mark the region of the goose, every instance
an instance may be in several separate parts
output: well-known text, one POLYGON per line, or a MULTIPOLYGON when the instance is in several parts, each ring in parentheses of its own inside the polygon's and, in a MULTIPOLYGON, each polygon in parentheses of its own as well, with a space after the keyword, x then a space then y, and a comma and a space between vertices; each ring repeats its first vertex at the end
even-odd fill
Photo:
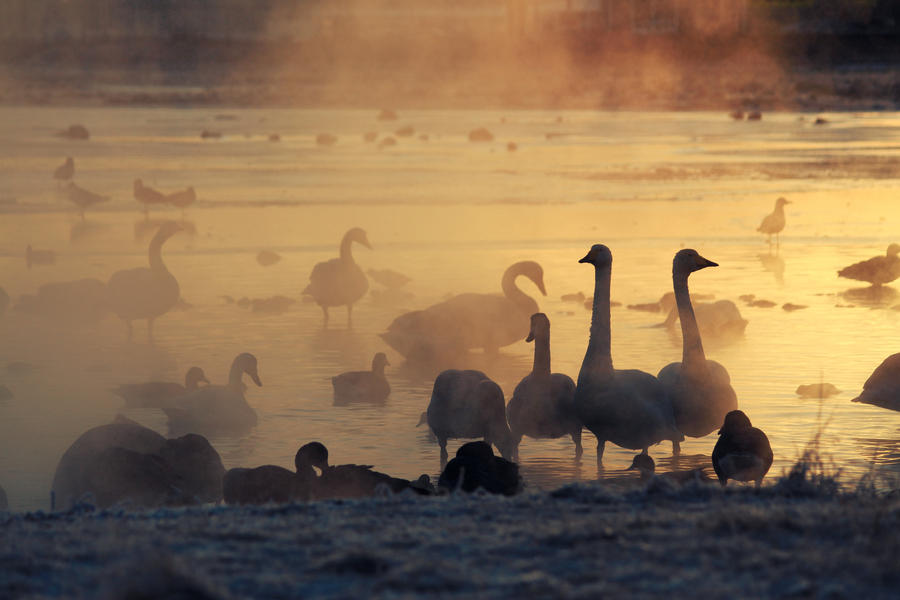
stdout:
POLYGON ((655 461, 649 455, 639 454, 635 456, 631 465, 627 470, 636 470, 639 472, 641 481, 647 482, 659 477, 677 484, 682 485, 691 482, 695 482, 706 483, 711 481, 708 475, 701 469, 697 468, 688 470, 674 471, 663 473, 657 476, 655 473, 655 461))
POLYGON ((226 471, 223 481, 223 497, 226 504, 250 504, 285 503, 297 500, 311 500, 317 475, 310 461, 305 459, 305 454, 298 452, 295 458, 295 472, 276 465, 265 465, 251 469, 245 468, 234 468, 226 471))
POLYGON ((51 250, 34 249, 29 243, 26 247, 25 257, 27 268, 30 270, 33 265, 51 265, 56 263, 56 253, 51 250))
POLYGON ((900 277, 900 244, 892 243, 887 248, 886 255, 874 257, 845 267, 838 272, 839 277, 867 282, 876 287, 893 281, 900 277))
POLYGON ((167 221, 161 225, 149 244, 149 268, 145 267, 117 271, 111 277, 107 285, 110 308, 126 323, 128 340, 132 338, 132 328, 131 321, 135 319, 148 319, 148 339, 152 340, 153 321, 175 307, 180 297, 179 283, 162 262, 161 251, 162 245, 173 235, 183 228, 173 221, 167 221))
POLYGON ((210 383, 201 367, 192 366, 186 373, 184 385, 173 382, 162 382, 156 381, 140 383, 122 384, 113 389, 112 392, 125 400, 125 405, 129 407, 150 408, 161 408, 168 405, 172 399, 198 389, 200 382, 210 383))
POLYGON ((176 207, 182 209, 182 216, 184 213, 184 209, 196 202, 196 194, 194 189, 192 186, 182 190, 176 191, 168 194, 166 197, 166 201, 176 207))
POLYGON ((154 204, 164 204, 168 201, 168 197, 164 194, 150 187, 144 186, 141 179, 135 179, 133 183, 133 194, 135 199, 143 205, 145 214, 149 212, 149 205, 154 204))
POLYGON ((375 354, 370 371, 354 371, 342 373, 332 378, 335 404, 342 404, 358 402, 384 403, 391 391, 390 386, 384 375, 385 366, 390 365, 385 354, 380 352, 375 354))
POLYGON ((776 243, 780 243, 779 233, 785 228, 785 222, 784 205, 792 203, 783 197, 779 197, 776 201, 774 210, 763 219, 757 231, 768 235, 768 241, 771 245, 771 235, 776 234, 776 243))
POLYGON ((507 412, 513 447, 513 458, 518 460, 518 447, 523 435, 535 438, 557 438, 570 434, 575 445, 576 460, 582 455, 581 437, 582 425, 576 414, 574 402, 575 384, 569 376, 559 373, 551 373, 550 356, 550 321, 544 313, 535 313, 531 318, 531 330, 525 342, 534 342, 534 360, 532 372, 517 385, 507 406, 507 412))
POLYGON ((326 327, 329 320, 328 307, 347 305, 348 324, 352 323, 352 305, 364 296, 368 288, 368 280, 364 272, 354 261, 351 250, 352 243, 356 242, 372 250, 372 248, 363 229, 356 227, 346 232, 341 242, 339 258, 317 263, 310 275, 310 284, 302 291, 303 295, 310 295, 322 309, 326 327))
POLYGON ((75 169, 74 165, 74 161, 72 157, 66 157, 65 162, 54 170, 53 177, 55 179, 59 182, 63 182, 71 180, 73 178, 75 169))
POLYGON ((61 457, 55 472, 52 485, 53 508, 67 509, 78 502, 85 494, 90 493, 101 506, 108 506, 128 499, 145 506, 174 503, 218 502, 222 494, 222 480, 225 470, 218 454, 204 437, 195 435, 168 440, 154 431, 120 416, 112 423, 92 428, 77 438, 61 457))
MULTIPOLYGON (((656 377, 666 389, 673 408, 676 426, 685 436, 702 437, 710 433, 720 426, 726 414, 737 408, 737 396, 730 384, 730 378, 726 369, 716 361, 706 359, 699 330, 692 306, 688 286, 688 278, 691 273, 709 267, 715 267, 719 265, 703 257, 694 249, 682 249, 673 258, 673 282, 678 310, 680 316, 683 342, 682 362, 674 362, 662 368, 656 377)), ((679 441, 673 439, 673 453, 678 454, 680 450, 679 441)))
POLYGON ((99 203, 109 201, 109 197, 100 195, 80 187, 73 182, 69 181, 66 188, 69 201, 76 205, 79 209, 83 221, 84 219, 84 213, 85 209, 99 203))
POLYGON ((210 385, 196 389, 172 400, 170 405, 162 407, 168 418, 170 431, 212 434, 232 434, 243 433, 257 425, 257 415, 254 409, 250 407, 244 396, 244 386, 242 382, 242 376, 245 372, 257 386, 262 386, 257 369, 257 360, 254 355, 245 352, 237 355, 231 364, 228 385, 210 385))
POLYGON ((595 244, 579 262, 593 265, 595 270, 595 287, 589 341, 577 381, 575 396, 576 411, 582 422, 597 438, 597 455, 598 467, 602 466, 602 458, 606 440, 626 449, 639 449, 646 455, 650 446, 665 440, 681 442, 684 437, 676 428, 672 406, 664 386, 651 374, 637 370, 615 370, 612 364, 610 340, 610 287, 612 256, 606 245, 595 244))
POLYGON ((863 389, 859 396, 853 398, 852 402, 868 404, 900 412, 900 352, 887 357, 873 372, 864 384, 863 389))
POLYGON ((517 464, 494 455, 490 444, 482 441, 464 443, 457 451, 456 457, 448 463, 441 473, 438 483, 438 489, 450 492, 461 491, 469 493, 482 489, 489 493, 510 496, 517 494, 524 488, 517 464))
POLYGON ((481 348, 487 353, 496 353, 499 348, 521 340, 529 333, 529 316, 540 311, 537 302, 519 289, 515 282, 520 275, 531 280, 545 296, 542 267, 535 261, 521 261, 510 266, 504 273, 501 281, 502 295, 475 293, 461 294, 422 310, 406 313, 396 318, 381 336, 389 345, 405 357, 426 362, 459 355, 470 349, 481 348))
MULTIPOLYGON (((693 302, 692 304, 700 334, 704 337, 723 339, 730 339, 740 337, 744 332, 749 321, 743 318, 737 305, 731 300, 724 299, 713 302, 693 302)), ((679 313, 674 293, 668 292, 659 300, 663 312, 667 313, 667 318, 661 325, 670 329, 679 319, 679 313)))
POLYGON ((430 401, 426 411, 428 425, 440 445, 441 465, 445 465, 448 457, 446 447, 449 438, 483 438, 485 442, 496 445, 505 459, 512 455, 512 438, 506 418, 504 401, 502 389, 481 371, 449 369, 442 372, 436 377, 430 401))
POLYGON ((758 488, 773 462, 773 452, 767 436, 760 429, 753 427, 747 415, 739 410, 733 410, 726 415, 719 433, 719 437, 712 454, 712 463, 720 483, 724 487, 729 479, 740 481, 755 481, 758 488))

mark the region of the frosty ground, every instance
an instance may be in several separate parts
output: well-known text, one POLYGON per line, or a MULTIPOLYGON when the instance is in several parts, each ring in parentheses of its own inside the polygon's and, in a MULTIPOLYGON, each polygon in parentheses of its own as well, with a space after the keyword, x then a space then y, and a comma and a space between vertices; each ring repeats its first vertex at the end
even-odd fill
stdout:
POLYGON ((549 492, 533 491, 511 498, 477 495, 428 498, 403 495, 354 501, 330 501, 259 507, 215 506, 142 512, 122 508, 100 512, 84 506, 62 513, 0 513, 0 597, 133 598, 318 598, 477 597, 481 598, 738 597, 895 598, 900 580, 900 495, 869 490, 840 491, 828 483, 784 479, 760 490, 697 484, 678 489, 658 479, 645 487, 617 492, 602 483, 574 484, 549 492))

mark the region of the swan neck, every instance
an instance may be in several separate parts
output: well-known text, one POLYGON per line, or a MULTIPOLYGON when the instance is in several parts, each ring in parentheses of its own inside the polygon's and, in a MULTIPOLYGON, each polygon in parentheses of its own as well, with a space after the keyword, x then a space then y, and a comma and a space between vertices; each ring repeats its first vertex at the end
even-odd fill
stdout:
POLYGON ((161 251, 162 245, 168 238, 157 235, 152 240, 149 246, 148 257, 149 255, 149 263, 151 270, 158 272, 168 273, 168 270, 162 260, 161 251))
POLYGON ((674 271, 673 276, 674 291, 681 325, 683 342, 683 350, 682 367, 697 367, 705 364, 705 355, 698 326, 690 297, 688 286, 688 274, 674 271))
POLYGON ((602 376, 612 376, 613 370, 611 355, 610 296, 611 266, 601 268, 595 266, 595 283, 589 341, 587 350, 582 366, 582 372, 588 371, 593 377, 602 376))
POLYGON ((515 283, 517 276, 525 274, 519 269, 511 269, 507 270, 504 274, 501 282, 501 286, 505 297, 526 312, 532 313, 537 311, 537 304, 533 299, 519 289, 515 283))
POLYGON ((549 378, 551 373, 551 368, 550 345, 549 336, 541 336, 534 339, 534 357, 532 374, 534 377, 549 378))
POLYGON ((351 248, 353 240, 349 236, 345 235, 345 236, 342 240, 340 247, 340 259, 345 262, 353 263, 354 261, 352 254, 351 248))
POLYGON ((242 382, 243 368, 238 362, 234 362, 230 368, 229 377, 229 387, 238 390, 242 391, 242 382))

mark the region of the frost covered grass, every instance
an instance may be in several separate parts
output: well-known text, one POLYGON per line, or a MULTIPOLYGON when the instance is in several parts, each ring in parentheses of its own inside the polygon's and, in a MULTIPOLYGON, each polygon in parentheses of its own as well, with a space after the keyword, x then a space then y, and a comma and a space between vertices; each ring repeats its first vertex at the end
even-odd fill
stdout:
POLYGON ((99 512, 85 507, 62 513, 28 513, 0 515, 0 597, 148 598, 169 597, 211 598, 514 597, 583 598, 610 597, 895 597, 900 577, 900 493, 877 493, 867 486, 844 491, 811 463, 760 489, 694 484, 678 488, 659 478, 638 489, 614 493, 601 483, 568 485, 551 492, 531 492, 511 498, 481 495, 426 498, 405 495, 356 501, 333 501, 259 507, 218 506, 137 512, 120 509, 99 512))

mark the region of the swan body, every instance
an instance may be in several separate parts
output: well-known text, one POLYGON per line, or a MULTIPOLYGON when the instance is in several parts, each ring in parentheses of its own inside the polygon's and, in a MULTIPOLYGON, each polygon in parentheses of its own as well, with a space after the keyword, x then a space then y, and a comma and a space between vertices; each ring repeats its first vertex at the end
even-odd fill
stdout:
POLYGON ((317 263, 310 275, 310 283, 303 291, 303 295, 310 295, 323 310, 324 322, 327 327, 329 317, 328 308, 332 306, 347 306, 348 324, 351 320, 353 304, 364 296, 368 288, 368 280, 365 274, 352 258, 351 246, 354 241, 370 249, 372 248, 367 238, 366 232, 359 228, 351 228, 344 236, 341 243, 339 258, 317 263))
POLYGON ((837 276, 867 282, 875 286, 879 286, 893 281, 900 277, 900 244, 889 244, 885 256, 877 256, 851 265, 839 270, 837 276))
POLYGON ((763 219, 757 231, 768 235, 768 240, 771 244, 771 237, 774 233, 777 237, 784 228, 786 223, 784 208, 785 205, 791 202, 783 197, 779 197, 776 201, 774 210, 763 219))
POLYGON ((597 438, 597 461, 601 462, 606 440, 627 449, 638 449, 646 453, 649 447, 665 439, 680 442, 684 438, 675 425, 673 410, 665 388, 654 375, 638 370, 613 370, 610 341, 610 281, 612 257, 608 247, 597 243, 579 262, 593 264, 595 271, 595 287, 589 343, 579 374, 575 394, 576 411, 582 422, 597 438))
POLYGON ((502 389, 482 372, 475 370, 451 370, 442 371, 435 380, 431 399, 427 409, 427 422, 441 448, 441 463, 446 463, 447 458, 446 441, 451 438, 482 438, 489 444, 495 444, 505 458, 509 458, 512 451, 511 434, 507 423, 502 389))
POLYGON ((53 178, 60 182, 72 180, 75 170, 73 157, 67 157, 64 163, 54 170, 53 178))
MULTIPOLYGON (((683 345, 682 361, 668 364, 659 372, 658 379, 665 386, 672 404, 677 427, 684 435, 692 437, 703 437, 720 427, 727 413, 737 408, 737 397, 731 385, 727 370, 718 362, 706 359, 697 322, 692 308, 687 279, 691 273, 718 264, 700 256, 694 249, 685 249, 678 252, 673 260, 673 282, 676 300, 681 322, 683 345)), ((678 454, 679 442, 673 440, 673 450, 678 454)))
POLYGON ((712 454, 713 466, 721 484, 725 486, 728 479, 740 481, 755 481, 758 488, 773 462, 773 453, 768 439, 764 432, 752 426, 748 417, 741 410, 735 410, 728 413, 719 432, 719 437, 712 454))
POLYGON ((210 385, 196 389, 172 400, 163 410, 168 417, 170 431, 210 434, 237 434, 244 433, 257 425, 258 420, 256 412, 247 402, 244 396, 244 388, 241 377, 245 372, 257 386, 262 386, 257 369, 257 360, 251 353, 243 353, 236 356, 232 363, 229 374, 229 383, 225 385, 210 385))
POLYGON ((887 357, 873 372, 864 384, 861 394, 851 401, 868 404, 900 412, 900 352, 887 357))
POLYGON ((533 281, 542 294, 546 295, 543 280, 543 271, 539 264, 533 261, 523 261, 511 265, 504 273, 501 284, 504 295, 471 293, 461 294, 422 310, 410 312, 396 318, 381 336, 390 346, 409 359, 431 361, 446 357, 456 356, 470 349, 481 348, 490 353, 524 338, 529 332, 528 318, 539 310, 537 302, 521 291, 515 284, 517 277, 524 276, 533 281))
MULTIPOLYGON (((701 336, 705 337, 726 339, 742 336, 748 323, 742 316, 738 307, 733 301, 724 299, 713 302, 697 302, 692 305, 701 336)), ((667 318, 662 324, 666 327, 672 327, 679 318, 678 308, 674 294, 670 292, 663 296, 660 302, 661 307, 667 314, 667 318)))
POLYGON ((507 414, 514 447, 513 456, 518 458, 518 447, 523 435, 535 438, 557 438, 570 434, 576 447, 576 459, 582 454, 581 441, 582 424, 576 413, 574 404, 575 384, 569 376, 559 373, 551 373, 550 362, 550 321, 544 313, 535 313, 531 318, 531 331, 525 341, 535 343, 534 363, 532 372, 519 382, 507 406, 507 414))
POLYGON ((201 368, 195 366, 190 368, 186 373, 184 385, 173 382, 150 382, 127 384, 122 384, 111 390, 123 399, 127 407, 152 408, 161 408, 169 405, 172 399, 198 389, 200 382, 210 383, 201 368))
POLYGON ((223 481, 223 498, 225 503, 245 505, 250 504, 285 503, 299 499, 303 499, 303 490, 296 473, 282 467, 274 465, 265 465, 254 468, 232 468, 226 472, 223 481))
POLYGON ((135 179, 133 183, 133 192, 134 198, 144 206, 144 211, 147 212, 151 204, 156 204, 160 205, 164 204, 168 201, 168 197, 164 194, 148 186, 144 186, 141 179, 135 179))
POLYGON ((523 490, 523 482, 519 474, 518 464, 494 455, 490 445, 482 441, 464 443, 457 451, 456 457, 449 462, 441 473, 438 484, 439 489, 454 492, 458 490, 469 493, 482 489, 490 493, 511 496, 523 490))
POLYGON ((175 307, 180 297, 179 283, 162 262, 161 249, 166 240, 182 229, 174 220, 163 223, 149 244, 149 268, 144 267, 118 271, 113 274, 107 285, 109 303, 112 310, 126 322, 129 340, 132 335, 131 321, 135 319, 148 319, 148 337, 152 339, 153 321, 175 307))
POLYGON ((69 181, 66 188, 69 201, 76 205, 79 209, 82 219, 84 219, 84 213, 85 209, 96 204, 108 201, 110 197, 97 194, 78 186, 74 182, 69 181))
POLYGON ((384 374, 384 367, 390 364, 385 354, 380 352, 373 357, 371 371, 355 371, 343 373, 332 378, 332 383, 334 391, 334 403, 339 404, 359 402, 384 403, 391 391, 390 386, 384 374))

